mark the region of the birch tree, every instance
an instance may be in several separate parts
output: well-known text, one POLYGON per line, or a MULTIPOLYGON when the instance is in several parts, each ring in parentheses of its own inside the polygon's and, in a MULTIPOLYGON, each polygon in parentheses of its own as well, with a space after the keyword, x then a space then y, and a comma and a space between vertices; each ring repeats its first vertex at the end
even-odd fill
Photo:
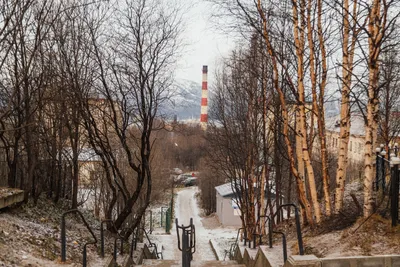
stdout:
POLYGON ((373 166, 374 154, 373 150, 376 144, 377 138, 377 133, 379 118, 379 88, 380 56, 384 43, 394 30, 394 24, 399 15, 399 12, 392 13, 392 9, 396 8, 397 1, 390 1, 374 0, 368 4, 368 10, 367 25, 364 29, 367 35, 368 45, 368 58, 367 56, 368 72, 367 101, 365 128, 364 169, 364 204, 363 211, 364 217, 370 216, 373 212, 373 205, 374 201, 373 194, 373 183, 374 177, 373 166))
POLYGON ((348 159, 348 146, 350 134, 350 94, 352 86, 352 81, 354 65, 354 59, 356 46, 358 39, 358 35, 360 30, 358 24, 359 22, 358 1, 354 0, 352 6, 350 0, 343 0, 343 7, 341 15, 342 21, 342 31, 341 33, 343 37, 342 50, 343 57, 342 58, 341 94, 340 117, 339 149, 338 152, 338 164, 336 176, 335 205, 335 213, 339 213, 343 206, 343 201, 348 159))

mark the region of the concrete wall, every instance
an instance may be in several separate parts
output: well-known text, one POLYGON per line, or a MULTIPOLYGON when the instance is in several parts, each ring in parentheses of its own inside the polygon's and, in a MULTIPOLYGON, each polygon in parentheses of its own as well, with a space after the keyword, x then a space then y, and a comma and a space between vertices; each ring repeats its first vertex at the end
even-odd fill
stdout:
MULTIPOLYGON (((291 255, 285 263, 283 267, 400 267, 400 255, 364 256, 343 257, 331 258, 318 258, 313 255, 291 255)), ((262 249, 258 249, 257 254, 255 254, 255 250, 253 249, 244 248, 243 250, 238 247, 235 256, 235 260, 246 265, 246 267, 270 267, 272 266, 262 249)))
POLYGON ((221 224, 225 226, 241 226, 241 221, 240 216, 234 214, 234 210, 232 206, 232 202, 231 198, 224 198, 219 194, 217 192, 216 197, 216 213, 221 224))
POLYGON ((400 255, 393 255, 371 256, 359 256, 349 257, 327 258, 317 258, 313 255, 309 255, 301 256, 297 255, 295 256, 291 256, 285 264, 284 267, 295 267, 293 266, 302 267, 310 266, 321 267, 400 267, 400 255))

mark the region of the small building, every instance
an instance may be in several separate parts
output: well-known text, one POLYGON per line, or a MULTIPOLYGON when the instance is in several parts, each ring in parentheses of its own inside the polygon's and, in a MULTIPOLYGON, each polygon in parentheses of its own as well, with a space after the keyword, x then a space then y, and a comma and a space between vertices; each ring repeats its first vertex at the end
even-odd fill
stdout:
MULTIPOLYGON (((241 212, 236 202, 236 197, 235 199, 236 192, 233 191, 232 186, 230 182, 223 184, 215 187, 216 191, 216 214, 220 223, 225 226, 241 226, 242 224, 240 217, 241 212)), ((275 201, 276 197, 274 185, 270 184, 271 188, 271 198, 273 205, 275 201)), ((265 192, 265 204, 267 201, 268 196, 265 192)), ((257 216, 257 206, 256 208, 256 218, 257 216)), ((255 187, 255 191, 259 191, 256 189, 255 187)), ((282 196, 282 200, 285 198, 282 196)))
POLYGON ((215 187, 216 191, 216 214, 221 224, 225 226, 241 226, 242 224, 240 217, 240 211, 238 207, 235 202, 235 194, 232 189, 231 183, 226 183, 215 187))

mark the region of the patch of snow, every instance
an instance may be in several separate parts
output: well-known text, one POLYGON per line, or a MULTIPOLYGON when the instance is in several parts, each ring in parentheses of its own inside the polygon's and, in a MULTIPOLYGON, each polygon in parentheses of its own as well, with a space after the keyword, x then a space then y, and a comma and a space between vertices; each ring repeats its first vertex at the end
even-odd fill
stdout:
MULTIPOLYGON (((211 240, 220 260, 223 260, 225 255, 225 250, 229 250, 230 246, 235 240, 237 233, 237 228, 233 227, 223 227, 217 222, 216 222, 214 217, 203 218, 201 215, 201 211, 198 205, 196 195, 199 191, 197 187, 189 187, 178 190, 174 206, 175 216, 178 220, 178 224, 186 226, 190 225, 190 218, 192 218, 195 226, 196 240, 196 251, 193 256, 194 261, 203 261, 216 260, 215 256, 211 248, 210 241, 211 240)), ((180 260, 182 255, 178 248, 178 244, 177 233, 174 219, 170 233, 171 234, 165 234, 165 229, 161 228, 158 228, 160 220, 155 218, 161 218, 160 208, 153 209, 153 220, 156 227, 152 236, 157 244, 162 244, 163 258, 169 260, 180 260)))

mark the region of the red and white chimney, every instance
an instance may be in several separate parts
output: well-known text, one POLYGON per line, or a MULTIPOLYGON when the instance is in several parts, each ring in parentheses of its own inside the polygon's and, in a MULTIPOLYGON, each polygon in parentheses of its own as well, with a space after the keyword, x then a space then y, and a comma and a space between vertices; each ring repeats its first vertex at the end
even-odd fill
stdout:
POLYGON ((207 126, 208 118, 207 110, 208 112, 208 85, 207 80, 208 66, 204 65, 202 71, 202 90, 201 107, 200 124, 203 130, 206 130, 207 126))

